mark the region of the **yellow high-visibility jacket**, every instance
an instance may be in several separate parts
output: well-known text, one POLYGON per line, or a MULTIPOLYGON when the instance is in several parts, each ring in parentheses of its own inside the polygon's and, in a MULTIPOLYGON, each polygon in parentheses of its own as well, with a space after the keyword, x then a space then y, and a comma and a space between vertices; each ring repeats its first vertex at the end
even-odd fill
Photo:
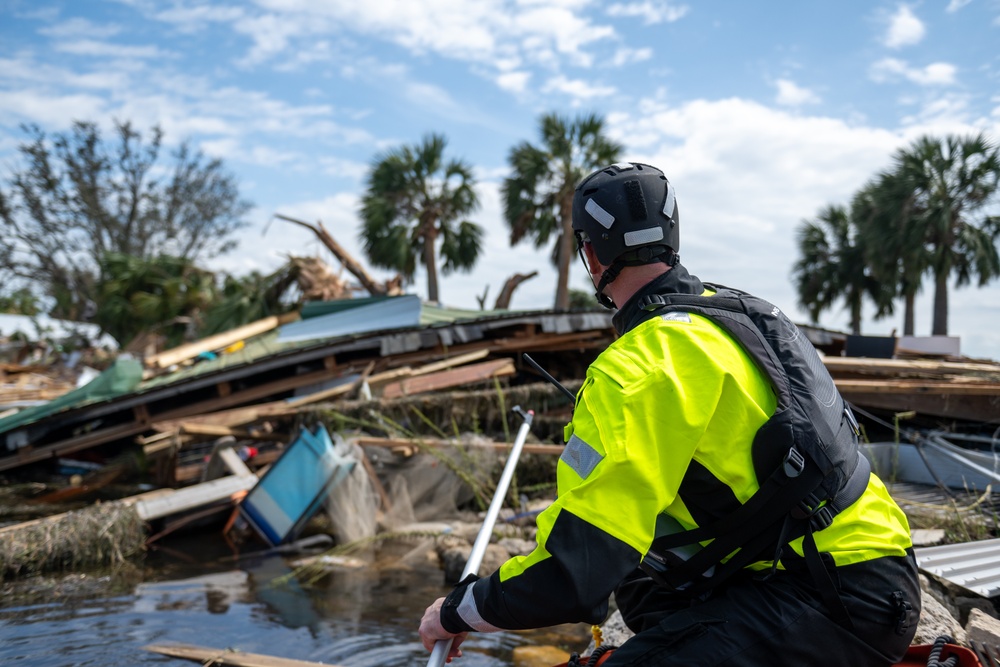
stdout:
MULTIPOLYGON (((675 313, 646 320, 621 336, 590 366, 566 432, 567 446, 558 463, 558 499, 538 517, 537 547, 530 555, 512 558, 490 577, 464 586, 451 595, 441 617, 447 629, 488 631, 546 626, 566 622, 599 623, 607 613, 607 600, 616 585, 636 569, 665 522, 678 523, 685 529, 694 528, 751 497, 759 487, 750 453, 754 435, 774 411, 777 402, 768 380, 736 341, 709 319, 689 313, 675 313)), ((867 489, 859 500, 836 516, 829 527, 813 534, 819 551, 829 553, 838 566, 889 556, 903 556, 911 545, 907 520, 876 475, 871 475, 867 489)), ((649 289, 701 295, 702 284, 678 264, 649 289)), ((628 304, 615 319, 628 322, 628 304)), ((802 557, 801 537, 790 545, 802 557)), ((762 561, 750 567, 770 567, 762 561)))

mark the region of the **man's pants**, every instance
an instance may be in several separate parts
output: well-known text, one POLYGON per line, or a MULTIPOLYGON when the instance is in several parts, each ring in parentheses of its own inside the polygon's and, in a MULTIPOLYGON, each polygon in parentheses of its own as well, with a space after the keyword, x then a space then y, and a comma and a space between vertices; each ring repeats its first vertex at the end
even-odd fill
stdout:
POLYGON ((725 584, 704 601, 664 613, 663 617, 650 622, 650 614, 643 614, 645 628, 612 655, 604 667, 680 665, 686 667, 717 666, 819 667, 823 666, 882 667, 900 661, 915 633, 920 607, 920 592, 915 560, 911 552, 908 557, 885 557, 867 562, 831 569, 841 597, 855 627, 851 631, 832 620, 807 570, 779 571, 765 581, 760 575, 742 576, 725 584))

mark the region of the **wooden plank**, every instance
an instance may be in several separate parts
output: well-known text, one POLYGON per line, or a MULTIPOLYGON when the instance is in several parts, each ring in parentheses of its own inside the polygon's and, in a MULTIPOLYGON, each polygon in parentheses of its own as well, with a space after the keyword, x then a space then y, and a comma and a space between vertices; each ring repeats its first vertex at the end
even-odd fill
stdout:
POLYGON ((413 371, 413 375, 420 375, 427 374, 477 361, 489 355, 490 351, 484 348, 478 350, 444 359, 440 361, 421 366, 413 371))
POLYGON ((138 434, 146 430, 146 426, 133 422, 92 432, 82 436, 66 439, 53 444, 36 448, 28 447, 19 448, 14 454, 0 458, 0 472, 9 469, 63 455, 122 438, 127 438, 138 434))
POLYGON ((209 352, 227 347, 235 343, 271 330, 288 321, 292 321, 295 317, 281 316, 271 316, 229 331, 207 337, 198 341, 179 346, 146 358, 145 363, 148 367, 166 368, 195 357, 205 352, 209 352))
POLYGON ((228 476, 177 490, 172 493, 155 498, 142 500, 135 503, 138 514, 144 520, 151 520, 199 507, 228 498, 234 494, 251 489, 256 485, 258 478, 252 474, 248 476, 228 476))
POLYGON ((173 657, 201 663, 207 667, 221 666, 238 667, 338 667, 327 663, 317 663, 260 654, 248 653, 229 648, 218 649, 185 644, 151 644, 143 647, 143 650, 173 657))
POLYGON ((931 380, 901 379, 883 380, 848 380, 835 378, 835 384, 842 393, 855 392, 878 394, 918 394, 961 395, 966 396, 971 395, 994 396, 1000 397, 1000 384, 984 382, 980 383, 931 380))
MULTIPOLYGON (((180 429, 182 424, 206 424, 230 427, 238 426, 250 423, 266 417, 287 415, 295 412, 286 401, 275 401, 250 406, 192 415, 179 420, 158 420, 152 424, 151 428, 162 433, 172 433, 180 429)), ((158 436, 148 436, 153 439, 158 436)))
POLYGON ((1000 364, 965 362, 931 361, 932 360, 876 359, 845 357, 828 357, 822 359, 827 368, 832 372, 880 373, 889 375, 917 373, 931 375, 952 375, 981 374, 1000 377, 1000 364))
MULTIPOLYGON (((358 382, 349 383, 293 399, 287 404, 296 407, 338 397, 357 389, 361 382, 366 380, 371 387, 389 383, 394 380, 429 374, 458 365, 481 359, 489 354, 489 349, 480 349, 472 352, 436 362, 414 369, 407 366, 370 375, 364 372, 358 382)), ((370 372, 371 365, 366 372, 370 372)))
POLYGON ((248 476, 253 475, 253 473, 232 447, 227 447, 218 452, 218 455, 222 460, 227 469, 235 476, 248 476))
POLYGON ((180 423, 179 431, 183 434, 201 436, 216 437, 232 436, 241 440, 280 441, 288 440, 283 434, 271 433, 256 433, 213 424, 184 421, 180 423))
MULTIPOLYGON (((297 408, 303 405, 309 404, 337 397, 349 393, 353 390, 357 389, 361 382, 360 378, 358 381, 345 383, 329 389, 323 390, 289 400, 287 403, 291 408, 297 408)), ((378 375, 375 375, 368 378, 369 382, 375 381, 378 375)))
POLYGON ((382 389, 382 398, 392 398, 432 391, 515 374, 516 370, 513 361, 505 358, 471 365, 449 370, 411 378, 397 383, 390 384, 382 389))

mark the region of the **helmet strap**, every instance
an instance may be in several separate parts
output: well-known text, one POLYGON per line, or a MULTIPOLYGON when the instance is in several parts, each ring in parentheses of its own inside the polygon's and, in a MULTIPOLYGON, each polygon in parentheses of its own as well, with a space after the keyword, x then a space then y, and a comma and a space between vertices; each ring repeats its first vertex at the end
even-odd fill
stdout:
POLYGON ((620 257, 613 261, 610 267, 603 273, 597 286, 596 297, 599 304, 609 309, 616 308, 615 303, 608 295, 604 294, 604 289, 617 278, 623 269, 628 266, 639 266, 661 261, 671 267, 679 263, 679 255, 669 248, 665 248, 662 252, 650 255, 647 248, 643 248, 638 256, 627 259, 620 257))
POLYGON ((602 275, 598 285, 597 284, 596 298, 599 304, 609 309, 613 309, 616 307, 612 299, 602 291, 606 288, 605 287, 616 279, 625 265, 625 263, 617 259, 602 275))

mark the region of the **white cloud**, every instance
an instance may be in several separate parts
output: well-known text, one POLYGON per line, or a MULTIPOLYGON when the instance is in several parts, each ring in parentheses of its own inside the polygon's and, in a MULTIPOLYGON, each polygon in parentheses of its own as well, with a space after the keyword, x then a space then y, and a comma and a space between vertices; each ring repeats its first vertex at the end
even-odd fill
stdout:
POLYGON ((953 64, 943 62, 933 63, 922 68, 912 68, 905 61, 893 58, 885 58, 873 64, 870 70, 870 77, 877 82, 885 82, 901 78, 923 86, 944 86, 956 84, 957 69, 953 64))
POLYGON ((883 38, 883 42, 885 46, 896 49, 919 43, 924 37, 926 30, 924 24, 912 11, 908 5, 900 5, 895 14, 889 17, 887 30, 883 38))
POLYGON ((83 18, 74 18, 42 28, 37 31, 44 35, 57 38, 65 38, 69 37, 80 38, 100 39, 110 37, 120 33, 122 29, 120 25, 112 24, 99 25, 83 18))
POLYGON ((115 44, 95 40, 83 39, 67 42, 57 43, 54 49, 61 52, 98 58, 145 59, 173 57, 170 53, 162 50, 155 46, 134 46, 115 44))
POLYGON ((625 136, 642 136, 644 144, 629 143, 631 152, 624 156, 661 167, 676 187, 684 227, 681 252, 688 267, 706 278, 754 291, 791 312, 796 299, 787 280, 795 254, 794 232, 801 218, 813 215, 824 204, 846 200, 878 169, 884 167, 892 150, 900 144, 900 138, 889 131, 862 127, 856 129, 837 119, 794 115, 741 99, 699 100, 675 107, 655 100, 644 103, 640 116, 613 120, 625 136))
POLYGON ((610 16, 615 17, 642 18, 646 25, 677 21, 686 15, 689 10, 688 5, 677 5, 664 0, 644 0, 640 2, 621 2, 611 5, 605 12, 610 16))
POLYGON ((109 112, 108 103, 103 96, 87 93, 63 94, 54 94, 37 89, 6 91, 0 97, 0 124, 13 128, 20 122, 36 124, 45 129, 55 127, 60 129, 68 127, 72 120, 106 118, 109 112))
POLYGON ((966 131, 972 116, 969 112, 969 95, 962 93, 950 94, 929 94, 920 107, 913 113, 902 118, 901 122, 903 127, 910 127, 914 126, 922 128, 926 133, 935 135, 960 134, 966 131))
POLYGON ((950 1, 946 9, 947 13, 953 13, 958 11, 965 6, 969 4, 972 0, 950 0, 950 1))
MULTIPOLYGON (((207 21, 229 22, 237 32, 250 38, 253 44, 240 63, 247 66, 261 63, 287 52, 304 48, 304 39, 355 32, 385 40, 418 54, 429 53, 501 69, 496 63, 515 62, 524 59, 553 66, 563 59, 575 65, 590 66, 593 57, 585 49, 595 42, 616 37, 613 27, 597 24, 585 14, 587 2, 525 2, 517 0, 485 0, 471 4, 460 0, 438 0, 418 3, 407 0, 386 0, 352 3, 338 2, 322 3, 303 0, 256 0, 257 10, 216 7, 183 7, 152 13, 153 18, 171 23, 186 31, 195 31, 207 21)), ((662 3, 647 3, 660 20, 672 20, 678 9, 662 3)))
POLYGON ((652 58, 653 52, 651 48, 641 48, 637 49, 622 47, 616 51, 611 61, 613 66, 618 67, 622 66, 626 64, 640 62, 648 60, 652 58))
POLYGON ((236 22, 245 15, 244 9, 237 7, 207 6, 174 6, 169 9, 157 12, 154 17, 161 21, 173 24, 177 30, 187 33, 193 33, 205 29, 210 23, 219 22, 236 22))
POLYGON ((542 88, 542 93, 559 92, 568 95, 577 103, 591 100, 595 98, 606 97, 613 95, 617 92, 615 88, 610 86, 594 85, 589 82, 577 79, 571 80, 562 75, 558 75, 548 80, 542 88))
POLYGON ((513 71, 504 73, 496 77, 497 85, 501 88, 510 92, 517 93, 521 93, 525 91, 528 82, 531 76, 531 72, 519 71, 513 71))
POLYGON ((816 104, 821 101, 819 97, 809 89, 801 87, 789 80, 785 79, 778 79, 775 84, 778 90, 776 99, 776 103, 783 106, 790 106, 795 107, 807 104, 816 104))
POLYGON ((103 65, 99 71, 79 73, 37 61, 29 54, 19 54, 12 58, 0 58, 0 83, 11 89, 17 89, 23 92, 53 86, 59 87, 64 86, 89 90, 110 92, 127 90, 133 66, 119 62, 103 65))

